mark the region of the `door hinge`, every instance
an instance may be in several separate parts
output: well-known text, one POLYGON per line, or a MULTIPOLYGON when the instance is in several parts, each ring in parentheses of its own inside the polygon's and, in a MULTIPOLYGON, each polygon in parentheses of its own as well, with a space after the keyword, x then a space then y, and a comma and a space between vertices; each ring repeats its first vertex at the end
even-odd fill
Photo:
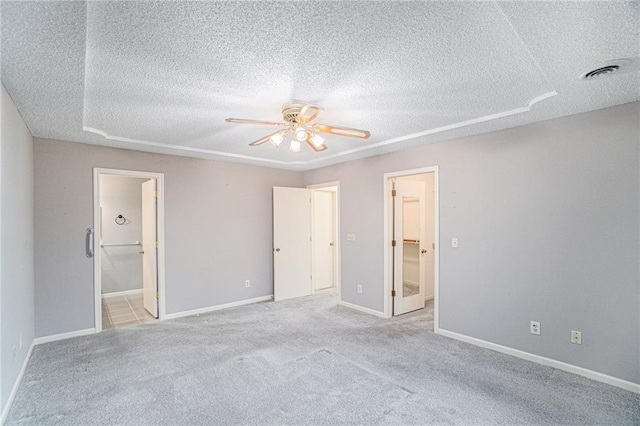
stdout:
POLYGON ((391 192, 392 197, 395 197, 397 194, 397 192, 394 188, 391 192))
POLYGON ((155 295, 156 299, 159 299, 159 292, 156 292, 155 295))
POLYGON ((156 189, 153 194, 155 198, 158 198, 158 192, 156 189))
POLYGON ((391 245, 393 246, 391 247, 396 247, 396 240, 392 240, 391 245))
POLYGON ((432 242, 432 249, 435 249, 435 242, 432 242))
POLYGON ((154 247, 157 248, 159 247, 158 241, 155 241, 154 243, 154 247))
POLYGON ((396 295, 396 291, 394 290, 392 290, 391 295, 393 297, 397 296, 396 295))

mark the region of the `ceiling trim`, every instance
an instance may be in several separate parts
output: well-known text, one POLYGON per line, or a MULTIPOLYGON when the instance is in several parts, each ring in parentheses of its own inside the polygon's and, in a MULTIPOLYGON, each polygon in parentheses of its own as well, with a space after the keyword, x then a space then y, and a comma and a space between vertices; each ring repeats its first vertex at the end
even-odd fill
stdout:
POLYGON ((156 142, 112 135, 111 135, 101 130, 87 126, 83 126, 83 130, 103 136, 106 139, 135 144, 162 148, 167 149, 173 149, 181 151, 227 157, 236 159, 282 165, 307 164, 304 162, 288 162, 268 159, 231 153, 210 150, 169 144, 164 144, 156 142))
POLYGON ((227 158, 281 166, 304 166, 368 150, 442 132, 498 119, 530 111, 533 105, 546 99, 556 96, 557 92, 554 90, 536 97, 529 101, 528 105, 518 108, 480 117, 473 119, 402 136, 390 139, 373 144, 306 161, 283 161, 256 157, 219 151, 168 144, 113 135, 99 129, 87 126, 83 126, 83 130, 100 135, 106 139, 134 144, 159 148, 176 150, 191 153, 202 154, 227 158))
POLYGON ((527 106, 514 109, 473 119, 444 126, 391 139, 363 147, 350 150, 324 157, 307 161, 303 164, 309 164, 325 160, 374 148, 392 144, 420 137, 434 134, 489 121, 526 112, 530 111, 533 105, 543 100, 558 95, 555 90, 539 96, 531 100, 527 106))

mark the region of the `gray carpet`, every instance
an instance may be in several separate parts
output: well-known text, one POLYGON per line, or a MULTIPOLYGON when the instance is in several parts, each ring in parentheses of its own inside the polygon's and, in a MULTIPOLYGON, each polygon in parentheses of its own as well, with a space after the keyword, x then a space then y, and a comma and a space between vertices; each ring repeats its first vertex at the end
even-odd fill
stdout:
POLYGON ((427 309, 388 320, 381 319, 338 306, 335 294, 324 294, 289 301, 260 303, 182 319, 137 325, 36 347, 8 418, 7 425, 44 424, 84 425, 102 424, 161 425, 264 424, 567 424, 640 425, 640 396, 623 390, 550 368, 436 335, 432 331, 432 309, 427 309))

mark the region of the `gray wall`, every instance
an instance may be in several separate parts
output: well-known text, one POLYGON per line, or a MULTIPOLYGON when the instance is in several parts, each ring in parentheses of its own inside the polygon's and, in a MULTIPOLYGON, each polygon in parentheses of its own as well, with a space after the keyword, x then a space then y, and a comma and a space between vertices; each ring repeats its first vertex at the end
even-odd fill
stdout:
MULTIPOLYGON (((149 179, 102 175, 100 184, 101 230, 96 240, 109 244, 131 243, 142 240, 142 183, 149 179), (126 220, 123 224, 119 225, 115 220, 118 215, 123 215, 126 220)), ((142 290, 142 265, 141 246, 129 245, 125 246, 108 246, 95 249, 101 254, 101 278, 102 294, 134 290, 142 290)))
POLYGON ((304 174, 304 185, 339 180, 341 193, 342 287, 343 300, 376 310, 383 311, 383 173, 437 165, 440 172, 440 328, 569 363, 639 383, 639 256, 640 208, 639 185, 640 103, 635 103, 483 135, 445 142, 311 171, 304 174), (570 344, 569 337, 571 329, 583 331, 582 346, 570 344), (529 334, 529 320, 541 321, 541 336, 529 334), (346 242, 345 233, 356 232, 356 242, 346 242), (450 248, 451 237, 459 237, 459 249, 450 248), (363 294, 356 293, 356 284, 363 284, 363 294))
POLYGON ((34 143, 35 177, 35 212, 36 337, 90 328, 94 327, 93 296, 93 264, 84 254, 84 229, 92 224, 92 169, 97 167, 165 173, 165 236, 167 313, 173 313, 258 297, 272 294, 272 186, 301 186, 301 173, 230 163, 154 154, 57 141, 42 140, 35 138, 34 143), (245 279, 251 279, 251 288, 244 288, 245 279))
POLYGON ((3 411, 34 337, 34 267, 33 248, 34 234, 33 179, 33 143, 31 135, 6 90, 2 86, 1 95, 1 126, 0 149, 1 174, 0 181, 0 224, 1 234, 0 299, 1 309, 0 367, 1 374, 0 405, 3 411), (22 333, 22 346, 20 349, 20 337, 22 333), (14 357, 13 352, 14 347, 16 352, 14 357))

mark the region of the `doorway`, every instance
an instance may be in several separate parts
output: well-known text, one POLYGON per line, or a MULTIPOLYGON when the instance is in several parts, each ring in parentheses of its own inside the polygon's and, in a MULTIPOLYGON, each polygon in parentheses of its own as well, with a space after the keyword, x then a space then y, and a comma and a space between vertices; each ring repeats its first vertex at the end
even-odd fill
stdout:
POLYGON ((94 168, 94 269, 95 325, 96 333, 108 328, 115 328, 164 318, 165 311, 164 290, 164 200, 163 196, 164 174, 132 171, 94 168))
POLYGON ((339 290, 340 285, 339 242, 339 181, 315 185, 304 188, 295 188, 273 187, 273 244, 274 280, 274 300, 278 301, 313 294, 319 291, 339 290))
POLYGON ((426 307, 433 310, 434 318, 434 330, 437 330, 438 306, 438 173, 437 167, 425 168, 385 174, 384 178, 385 184, 385 317, 397 316, 426 307))
POLYGON ((338 287, 338 247, 339 242, 338 233, 338 218, 337 199, 338 185, 334 186, 315 186, 311 188, 312 202, 312 272, 313 292, 324 291, 329 291, 338 287))

